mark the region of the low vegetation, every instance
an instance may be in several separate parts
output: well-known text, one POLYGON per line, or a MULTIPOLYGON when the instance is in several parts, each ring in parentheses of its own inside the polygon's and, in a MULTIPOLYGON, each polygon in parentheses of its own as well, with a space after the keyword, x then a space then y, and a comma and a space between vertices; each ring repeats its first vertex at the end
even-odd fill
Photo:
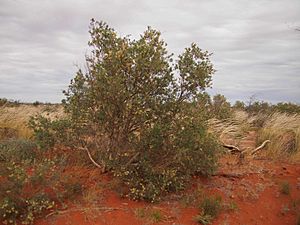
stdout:
POLYGON ((43 104, 35 107, 31 104, 20 103, 20 105, 16 107, 8 106, 6 105, 0 106, 0 140, 11 138, 20 138, 27 139, 32 138, 33 134, 32 129, 28 126, 28 122, 31 117, 36 115, 40 115, 44 117, 52 119, 64 117, 63 107, 58 104, 51 104, 53 105, 47 104, 48 105, 43 104))
POLYGON ((196 222, 197 222, 204 225, 210 224, 215 217, 219 214, 222 208, 222 198, 219 196, 211 196, 209 197, 205 197, 202 201, 199 207, 201 213, 194 218, 196 222))
POLYGON ((276 112, 281 113, 285 113, 291 115, 296 114, 300 114, 300 108, 299 104, 297 104, 289 102, 280 102, 276 104, 272 104, 264 101, 257 101, 252 98, 251 97, 247 105, 246 103, 245 103, 241 101, 236 101, 234 105, 233 104, 233 108, 241 110, 244 110, 251 114, 256 114, 261 113, 268 114, 272 114, 276 112))
POLYGON ((288 181, 283 181, 282 183, 281 181, 280 188, 280 192, 285 195, 290 195, 291 190, 289 189, 291 189, 290 185, 288 181))
MULTIPOLYGON (((216 135, 221 143, 224 144, 224 143, 238 147, 249 134, 251 132, 255 132, 257 135, 255 146, 259 146, 267 140, 269 140, 267 145, 264 146, 263 155, 275 159, 289 159, 292 161, 300 161, 300 145, 299 147, 300 139, 300 114, 289 111, 287 107, 285 113, 281 112, 275 108, 266 107, 263 111, 259 106, 257 110, 250 111, 239 105, 244 105, 241 101, 235 104, 233 109, 232 116, 224 120, 215 117, 209 120, 210 131, 216 135)), ((278 105, 284 105, 283 103, 278 105)), ((246 150, 245 148, 240 150, 246 150)))
MULTIPOLYGON (((99 169, 99 173, 109 172, 114 178, 115 190, 122 190, 122 195, 137 200, 156 202, 168 193, 183 190, 189 183, 191 176, 210 176, 216 172, 218 157, 222 152, 221 147, 224 143, 240 147, 244 139, 252 132, 257 133, 256 147, 268 139, 268 144, 263 151, 266 156, 276 159, 287 158, 300 161, 300 106, 290 103, 279 103, 275 105, 264 102, 252 101, 248 105, 240 101, 231 106, 224 96, 219 94, 212 97, 205 91, 211 86, 212 77, 215 71, 208 52, 201 50, 196 44, 192 44, 174 61, 174 54, 169 54, 159 32, 149 27, 137 40, 118 36, 115 30, 105 23, 92 20, 90 26, 91 39, 89 45, 93 51, 87 58, 87 72, 79 69, 66 91, 62 105, 47 104, 36 101, 32 105, 0 98, 0 217, 5 224, 33 224, 36 218, 58 210, 66 199, 71 199, 85 191, 83 181, 76 172, 70 176, 66 176, 65 172, 74 167, 82 169, 92 166, 99 169)), ((202 224, 210 224, 222 209, 235 211, 239 208, 233 201, 225 205, 220 197, 206 197, 200 188, 191 194, 187 194, 181 199, 183 206, 199 205, 199 214, 193 219, 202 224)), ((142 218, 146 217, 154 223, 163 221, 164 217, 161 211, 141 208, 135 211, 136 216, 142 218)), ((280 193, 290 195, 290 184, 284 181, 280 186, 280 193)), ((93 193, 84 193, 85 198, 95 200, 93 193)))
POLYGON ((34 223, 35 219, 46 214, 54 211, 60 208, 61 204, 67 199, 71 199, 82 192, 83 179, 79 179, 74 170, 72 175, 66 173, 66 168, 70 166, 71 159, 67 155, 62 152, 56 153, 52 150, 51 154, 40 149, 36 144, 29 140, 11 139, 0 142, 0 195, 0 217, 3 222, 7 224, 15 224, 22 221, 22 224, 30 224, 34 223))
POLYGON ((293 115, 288 115, 284 113, 275 113, 268 117, 268 118, 264 123, 263 127, 258 131, 259 135, 258 136, 258 143, 261 143, 263 140, 268 139, 271 141, 270 145, 268 147, 268 156, 275 158, 289 157, 294 160, 300 160, 300 115, 295 114, 293 115))

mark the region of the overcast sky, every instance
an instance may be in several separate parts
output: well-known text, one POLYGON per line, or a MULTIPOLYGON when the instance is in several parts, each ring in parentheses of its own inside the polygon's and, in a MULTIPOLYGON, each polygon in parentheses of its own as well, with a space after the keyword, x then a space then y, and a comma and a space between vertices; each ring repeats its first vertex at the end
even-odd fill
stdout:
POLYGON ((300 103, 300 31, 295 30, 300 28, 300 0, 188 0, 184 1, 174 0, 76 0, 0 0, 0 97, 30 102, 37 100, 45 102, 60 102, 63 97, 62 90, 66 89, 77 68, 84 66, 84 56, 88 51, 87 43, 89 39, 88 26, 91 18, 105 21, 121 35, 131 34, 135 38, 149 25, 161 31, 164 39, 168 44, 168 52, 173 52, 177 55, 192 42, 197 43, 199 47, 213 53, 212 60, 217 70, 213 78, 213 89, 209 92, 224 94, 230 101, 241 100, 247 100, 250 96, 255 95, 257 99, 275 102, 282 101, 290 101, 300 103))

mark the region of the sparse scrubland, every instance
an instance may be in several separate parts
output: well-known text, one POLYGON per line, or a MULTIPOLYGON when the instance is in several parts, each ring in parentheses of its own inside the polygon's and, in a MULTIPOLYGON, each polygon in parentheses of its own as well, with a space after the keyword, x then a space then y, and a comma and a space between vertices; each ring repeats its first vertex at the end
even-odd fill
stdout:
MULTIPOLYGON (((239 100, 232 107, 223 95, 209 96, 205 90, 211 86, 214 69, 208 52, 201 50, 195 43, 185 49, 176 61, 168 52, 159 32, 149 27, 137 40, 131 40, 127 37, 119 37, 116 32, 105 23, 92 20, 90 26, 92 52, 87 58, 87 71, 79 70, 66 91, 62 104, 46 104, 38 102, 27 104, 0 98, 0 219, 4 224, 31 223, 47 224, 49 218, 66 214, 73 215, 79 225, 83 223, 76 213, 83 212, 103 217, 96 224, 103 224, 113 218, 104 212, 116 213, 113 224, 121 224, 119 217, 131 218, 127 224, 140 224, 140 219, 150 224, 173 224, 177 221, 186 224, 226 224, 227 218, 224 214, 232 215, 253 209, 243 205, 244 201, 257 200, 264 197, 269 189, 276 190, 279 197, 267 197, 277 204, 286 204, 274 208, 280 215, 271 215, 265 220, 280 224, 283 220, 296 221, 300 207, 299 200, 300 179, 294 180, 299 170, 300 152, 300 106, 290 103, 271 104, 263 102, 251 102, 247 105, 239 100), (282 169, 289 172, 289 178, 284 174, 279 178, 275 172, 282 169), (124 210, 124 200, 132 210, 124 210), (135 202, 128 199, 146 201, 135 202)), ((233 216, 230 224, 264 220, 260 217, 247 215, 244 220, 238 220, 233 216)), ((254 203, 260 209, 267 210, 262 201, 254 203)))

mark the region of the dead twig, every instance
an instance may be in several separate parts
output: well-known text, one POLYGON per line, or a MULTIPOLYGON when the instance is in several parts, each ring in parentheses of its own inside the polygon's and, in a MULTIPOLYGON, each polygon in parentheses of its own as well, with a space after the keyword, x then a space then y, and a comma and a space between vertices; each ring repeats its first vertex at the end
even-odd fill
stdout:
POLYGON ((126 167, 132 163, 139 155, 141 153, 137 152, 126 164, 125 167, 126 167))
POLYGON ((102 170, 103 170, 103 167, 96 162, 91 155, 90 150, 89 152, 88 148, 84 147, 80 147, 78 148, 87 152, 89 158, 94 165, 102 170))
POLYGON ((230 150, 229 152, 234 154, 236 152, 241 153, 242 152, 237 146, 224 144, 222 145, 225 149, 226 148, 230 150))
POLYGON ((266 144, 270 143, 272 141, 268 140, 265 140, 261 145, 253 150, 252 150, 250 154, 253 155, 255 154, 260 150, 266 146, 266 144))
POLYGON ((242 155, 244 155, 248 153, 249 151, 251 156, 252 155, 256 154, 259 150, 263 149, 266 145, 267 144, 271 142, 270 140, 265 140, 262 144, 253 150, 242 150, 240 149, 236 146, 232 145, 222 144, 223 147, 229 149, 229 152, 233 154, 238 153, 242 155))

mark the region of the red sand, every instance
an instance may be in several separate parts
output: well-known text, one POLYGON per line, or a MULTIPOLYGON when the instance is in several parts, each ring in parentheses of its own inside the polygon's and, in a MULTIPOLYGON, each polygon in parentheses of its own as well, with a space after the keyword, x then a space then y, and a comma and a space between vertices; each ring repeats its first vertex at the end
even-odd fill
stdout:
MULTIPOLYGON (((235 202, 239 208, 235 211, 223 210, 221 214, 212 222, 216 225, 296 225, 297 216, 300 214, 300 165, 281 162, 275 162, 264 160, 253 160, 246 162, 241 166, 235 165, 233 155, 222 159, 220 163, 220 174, 233 174, 239 177, 234 177, 214 176, 209 179, 205 179, 195 178, 193 186, 201 185, 204 191, 211 195, 218 194, 223 197, 223 202, 235 202), (291 191, 290 195, 285 195, 279 191, 283 181, 289 181, 291 191)), ((67 209, 58 213, 39 220, 36 224, 42 225, 51 224, 61 225, 72 224, 81 225, 85 224, 106 225, 118 225, 169 224, 194 225, 198 224, 193 219, 199 212, 198 207, 186 207, 177 200, 165 200, 158 204, 154 204, 132 201, 128 199, 119 197, 117 193, 109 190, 110 177, 106 176, 101 176, 95 171, 88 187, 92 190, 98 190, 94 187, 100 179, 103 184, 101 191, 97 192, 92 203, 85 202, 83 196, 74 202, 68 205, 67 209), (154 216, 148 216, 154 211, 159 211, 161 216, 160 222, 156 222, 154 216), (139 210, 149 213, 145 216, 138 215, 139 210)), ((186 193, 193 190, 192 186, 186 193)))

